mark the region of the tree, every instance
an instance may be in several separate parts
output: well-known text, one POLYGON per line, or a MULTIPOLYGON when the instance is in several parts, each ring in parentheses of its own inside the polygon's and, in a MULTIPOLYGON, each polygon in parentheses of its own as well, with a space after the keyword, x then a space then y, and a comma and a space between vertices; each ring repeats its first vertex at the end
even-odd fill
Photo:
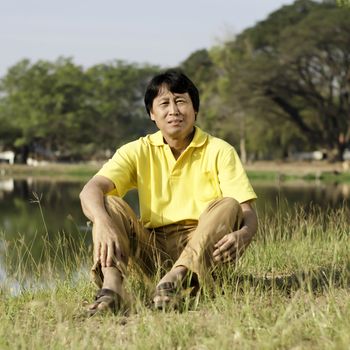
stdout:
POLYGON ((54 157, 60 153, 65 152, 67 148, 72 148, 82 137, 81 126, 86 112, 84 102, 84 74, 82 68, 74 65, 70 59, 59 58, 56 62, 41 61, 31 64, 29 60, 23 60, 9 69, 7 75, 2 79, 1 86, 2 95, 1 102, 1 113, 0 118, 5 122, 4 130, 14 130, 12 144, 21 156, 20 162, 25 163, 29 152, 41 151, 42 155, 54 157))
POLYGON ((102 150, 112 150, 124 143, 142 135, 153 127, 153 124, 148 117, 143 104, 143 98, 146 85, 150 79, 160 69, 154 66, 140 66, 119 61, 115 61, 109 64, 102 64, 94 66, 86 72, 89 81, 88 88, 89 94, 88 99, 88 103, 93 112, 92 128, 95 138, 94 142, 102 150))
POLYGON ((85 71, 81 67, 74 64, 71 59, 60 58, 54 62, 40 61, 32 64, 29 60, 23 60, 10 68, 6 76, 1 80, 0 117, 3 126, 0 133, 1 143, 5 146, 12 145, 18 154, 17 160, 25 163, 29 153, 39 153, 46 158, 65 160, 75 160, 87 158, 97 155, 104 156, 106 150, 114 151, 115 147, 131 139, 139 136, 152 127, 143 105, 143 96, 146 84, 151 76, 157 71, 157 67, 145 66, 139 66, 118 61, 107 64, 97 65, 85 71))
POLYGON ((319 147, 327 149, 331 157, 335 155, 339 160, 350 140, 350 10, 337 7, 333 2, 319 3, 308 0, 298 0, 293 5, 285 6, 273 13, 264 21, 245 31, 232 41, 227 43, 222 49, 219 61, 226 73, 227 95, 235 96, 243 110, 256 116, 258 111, 262 115, 274 115, 276 120, 287 121, 295 125, 311 147, 319 147))
POLYGON ((219 111, 221 104, 219 104, 220 99, 218 93, 216 82, 219 75, 218 68, 214 62, 209 51, 205 49, 194 51, 185 61, 183 61, 179 67, 196 85, 200 94, 200 110, 198 118, 198 124, 207 130, 219 136, 220 133, 218 128, 220 116, 220 111, 219 111))

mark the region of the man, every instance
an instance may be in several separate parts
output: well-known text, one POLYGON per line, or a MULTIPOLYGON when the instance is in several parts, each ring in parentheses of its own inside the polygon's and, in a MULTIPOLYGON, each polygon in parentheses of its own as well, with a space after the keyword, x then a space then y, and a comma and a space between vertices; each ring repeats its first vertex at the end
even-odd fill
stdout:
POLYGON ((163 268, 166 272, 157 285, 153 304, 158 308, 163 308, 174 302, 174 297, 189 277, 198 284, 212 281, 212 272, 216 265, 235 261, 250 242, 257 229, 257 218, 251 203, 256 197, 233 147, 224 141, 207 134, 194 124, 199 110, 199 93, 190 79, 178 71, 168 71, 154 77, 148 85, 145 95, 146 110, 160 131, 122 146, 92 179, 85 186, 80 195, 83 212, 93 223, 94 265, 92 269, 94 281, 100 288, 95 301, 89 308, 89 313, 119 309, 127 298, 123 285, 129 257, 146 273, 151 274, 163 268), (135 213, 121 198, 132 188, 138 189, 141 219, 137 220, 135 213))

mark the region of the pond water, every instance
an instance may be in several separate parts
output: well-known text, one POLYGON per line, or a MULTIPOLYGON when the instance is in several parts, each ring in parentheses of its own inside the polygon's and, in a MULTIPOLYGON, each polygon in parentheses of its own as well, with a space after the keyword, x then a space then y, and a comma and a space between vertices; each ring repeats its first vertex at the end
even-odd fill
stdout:
MULTIPOLYGON (((20 238, 25 241, 33 261, 42 261, 43 257, 42 253, 44 241, 58 235, 72 239, 82 238, 86 249, 91 248, 91 230, 87 224, 87 220, 82 213, 78 196, 84 183, 79 181, 32 178, 28 179, 20 179, 0 178, 0 287, 8 272, 8 263, 4 262, 4 257, 9 255, 4 242, 16 241, 20 238)), ((295 205, 302 205, 306 210, 313 205, 319 206, 324 209, 339 207, 345 204, 350 206, 350 184, 328 184, 312 182, 277 182, 255 181, 253 186, 259 198, 256 204, 259 215, 272 215, 278 206, 279 210, 287 211, 292 209, 295 205)), ((129 193, 126 199, 137 212, 137 193, 129 193)), ((20 259, 14 250, 12 264, 16 266, 16 260, 20 259)))

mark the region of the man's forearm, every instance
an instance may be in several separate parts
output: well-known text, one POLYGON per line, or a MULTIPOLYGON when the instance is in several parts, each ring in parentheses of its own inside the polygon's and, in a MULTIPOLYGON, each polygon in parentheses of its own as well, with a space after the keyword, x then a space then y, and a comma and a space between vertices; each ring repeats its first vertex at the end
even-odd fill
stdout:
POLYGON ((108 180, 101 177, 95 177, 88 182, 84 187, 80 194, 80 197, 82 209, 86 217, 90 219, 93 222, 95 222, 97 218, 102 219, 108 216, 108 214, 105 208, 104 199, 105 194, 114 188, 113 183, 108 180))
POLYGON ((104 195, 101 189, 95 188, 84 188, 80 195, 81 204, 83 212, 87 218, 93 222, 95 221, 96 217, 102 217, 107 214, 104 205, 104 195))
POLYGON ((243 225, 241 229, 245 234, 251 238, 256 234, 258 226, 258 222, 256 213, 254 209, 255 208, 252 208, 250 204, 244 204, 242 205, 243 217, 243 225))

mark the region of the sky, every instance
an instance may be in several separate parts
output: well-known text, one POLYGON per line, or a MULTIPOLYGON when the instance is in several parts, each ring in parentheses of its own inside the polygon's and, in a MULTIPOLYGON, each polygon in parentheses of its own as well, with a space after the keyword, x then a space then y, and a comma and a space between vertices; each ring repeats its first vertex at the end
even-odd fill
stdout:
POLYGON ((159 0, 24 0, 0 0, 0 76, 4 76, 8 68, 22 59, 27 58, 34 62, 40 59, 54 61, 60 56, 73 58, 74 62, 85 67, 118 59, 138 63, 148 63, 165 67, 176 66, 198 49, 209 48, 222 42, 249 27, 264 19, 272 12, 285 5, 292 4, 294 0, 179 0, 173 1, 159 0))

